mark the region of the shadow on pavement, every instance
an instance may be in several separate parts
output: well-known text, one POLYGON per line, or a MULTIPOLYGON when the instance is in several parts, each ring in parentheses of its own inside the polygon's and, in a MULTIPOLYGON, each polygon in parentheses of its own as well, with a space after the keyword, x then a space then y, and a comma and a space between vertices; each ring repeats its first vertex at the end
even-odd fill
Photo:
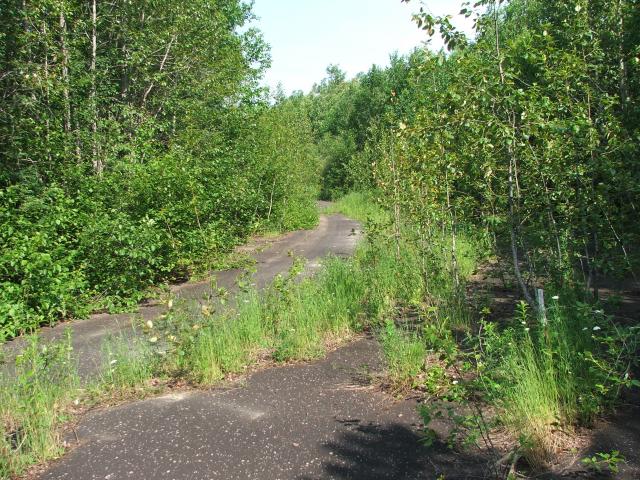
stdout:
MULTIPOLYGON (((477 479, 485 478, 486 459, 451 450, 441 443, 428 447, 421 444, 419 435, 413 430, 402 424, 372 425, 351 424, 349 430, 340 434, 336 439, 322 445, 334 460, 324 463, 322 478, 371 480, 376 479, 437 479, 443 476, 448 480, 477 479)), ((300 479, 311 480, 311 476, 300 479)))

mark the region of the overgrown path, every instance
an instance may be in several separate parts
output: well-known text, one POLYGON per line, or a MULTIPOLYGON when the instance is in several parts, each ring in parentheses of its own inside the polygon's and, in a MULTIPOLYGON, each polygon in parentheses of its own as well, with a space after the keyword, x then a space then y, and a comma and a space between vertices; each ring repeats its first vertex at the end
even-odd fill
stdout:
POLYGON ((482 467, 476 460, 459 454, 455 457, 445 448, 424 450, 420 443, 415 403, 408 401, 398 402, 369 384, 370 375, 381 369, 381 356, 377 342, 365 338, 332 352, 323 360, 308 364, 283 366, 261 370, 235 386, 207 391, 174 392, 163 396, 88 414, 69 439, 76 447, 39 478, 44 479, 265 479, 395 479, 436 478, 441 473, 435 465, 447 465, 447 478, 470 478, 468 473, 482 467))
MULTIPOLYGON (((274 238, 257 240, 242 248, 256 261, 256 270, 252 277, 252 282, 260 289, 271 282, 275 276, 288 270, 296 257, 306 258, 308 269, 318 268, 319 260, 327 255, 348 256, 354 251, 360 232, 360 224, 341 215, 321 215, 318 226, 312 230, 304 230, 287 233, 274 238)), ((166 305, 159 303, 152 303, 141 307, 136 313, 114 314, 95 314, 88 319, 62 323, 50 328, 43 328, 40 333, 43 339, 51 339, 63 337, 66 329, 71 329, 74 352, 79 361, 79 373, 82 378, 86 378, 99 371, 103 362, 103 347, 105 340, 112 336, 131 332, 135 317, 144 321, 155 319, 166 311, 166 305)), ((241 268, 213 273, 211 278, 198 282, 190 282, 171 288, 176 298, 192 303, 206 302, 214 293, 212 288, 213 284, 224 288, 230 292, 237 290, 236 279, 245 272, 241 268)), ((25 342, 25 338, 19 338, 3 346, 6 356, 10 358, 22 349, 25 342)))
MULTIPOLYGON (((161 396, 86 413, 66 438, 71 450, 62 458, 30 476, 45 479, 207 479, 434 478, 443 472, 439 466, 446 466, 448 478, 464 478, 482 468, 482 460, 453 454, 445 448, 425 451, 420 443, 420 423, 414 400, 398 401, 377 387, 375 377, 383 368, 382 351, 374 338, 362 337, 318 361, 260 369, 242 379, 211 390, 175 389, 161 396)), ((304 256, 312 270, 326 254, 350 255, 357 243, 359 224, 340 215, 322 216, 316 230, 290 233, 253 249, 258 268, 252 279, 259 289, 290 267, 294 256, 304 256)), ((85 375, 97 370, 101 342, 110 335, 130 329, 131 315, 96 315, 87 321, 71 323, 75 348, 85 375)), ((181 285, 175 289, 176 296, 195 303, 211 295, 211 281, 181 285)), ((216 273, 218 285, 232 289, 240 270, 216 273)), ((149 320, 161 314, 164 307, 157 305, 140 308, 139 314, 149 320)), ((42 331, 47 338, 61 335, 64 325, 42 331)))

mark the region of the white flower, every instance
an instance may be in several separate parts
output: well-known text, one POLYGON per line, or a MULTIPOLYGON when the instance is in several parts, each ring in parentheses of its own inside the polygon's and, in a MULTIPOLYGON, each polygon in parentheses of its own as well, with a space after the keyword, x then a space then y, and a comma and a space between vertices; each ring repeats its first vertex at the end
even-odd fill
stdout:
POLYGON ((521 323, 522 325, 526 325, 526 321, 521 321, 521 323))
POLYGON ((174 300, 170 299, 167 304, 168 309, 171 309, 173 306, 173 301, 174 300))
POLYGON ((556 295, 551 298, 554 300, 559 300, 559 296, 557 295, 556 295))
POLYGON ((597 326, 594 326, 593 329, 593 331, 597 331, 601 330, 601 327, 597 326))
POLYGON ((598 314, 603 314, 603 310, 595 310, 594 314, 595 313, 598 314))
POLYGON ((547 30, 544 30, 543 32, 543 36, 545 36, 545 38, 548 34, 547 30))
POLYGON ((114 364, 118 362, 116 361, 118 360, 114 359, 110 361, 110 365, 114 365, 114 364))
POLYGON ((578 12, 579 12, 583 9, 582 8, 580 5, 576 5, 575 7, 575 11, 578 12))
POLYGON ((588 327, 585 327, 581 330, 586 331, 588 330, 588 327))
POLYGON ((154 336, 149 339, 149 342, 154 343, 156 343, 158 341, 158 337, 154 336))
POLYGON ((153 322, 150 320, 149 320, 146 322, 146 326, 150 329, 154 328, 153 327, 153 322))
POLYGON ((528 332, 530 331, 530 327, 529 329, 528 327, 524 329, 527 333, 528 332))
POLYGON ((460 382, 458 380, 454 380, 452 383, 454 385, 456 385, 460 382))

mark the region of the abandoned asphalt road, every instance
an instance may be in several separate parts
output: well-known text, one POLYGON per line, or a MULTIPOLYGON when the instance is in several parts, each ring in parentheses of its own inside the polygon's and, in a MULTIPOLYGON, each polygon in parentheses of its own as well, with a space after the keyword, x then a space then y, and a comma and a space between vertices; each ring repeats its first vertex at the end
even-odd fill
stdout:
MULTIPOLYGON (((317 479, 434 479, 445 472, 448 479, 477 478, 479 459, 454 456, 445 448, 425 449, 420 442, 420 422, 414 402, 396 400, 372 385, 372 380, 383 365, 379 344, 372 338, 360 338, 316 362, 275 367, 256 372, 234 385, 210 390, 178 390, 162 396, 86 413, 69 437, 70 451, 60 459, 50 464, 37 477, 43 480, 64 479, 80 480, 155 479, 197 480, 202 479, 308 480, 317 479)), ((264 287, 278 274, 289 270, 294 256, 305 257, 310 271, 318 267, 322 258, 330 254, 347 256, 353 253, 359 236, 359 224, 340 215, 321 216, 317 229, 290 233, 267 241, 261 240, 249 251, 257 262, 253 280, 258 288, 264 287)), ((86 379, 99 370, 103 358, 102 343, 111 335, 131 332, 132 314, 112 315, 105 314, 43 330, 42 335, 49 339, 61 336, 66 328, 72 328, 74 352, 80 361, 80 374, 86 379)), ((211 296, 211 280, 174 287, 173 294, 188 302, 199 302, 211 296)), ((233 291, 240 270, 215 273, 217 284, 233 291)), ((140 307, 138 314, 144 319, 153 319, 164 312, 164 305, 140 307)), ((10 348, 19 351, 19 341, 10 348)))
MULTIPOLYGON (((256 271, 253 275, 253 281, 259 289, 268 285, 277 274, 286 272, 292 265, 294 257, 306 258, 309 271, 320 266, 319 261, 328 255, 347 256, 353 253, 360 233, 360 224, 341 215, 322 215, 316 229, 291 232, 271 239, 261 239, 244 248, 256 262, 256 271)), ((87 319, 62 323, 55 326, 42 328, 40 332, 41 338, 50 340, 62 337, 66 329, 71 329, 74 354, 78 361, 78 369, 81 379, 85 379, 99 372, 102 368, 105 358, 103 348, 105 341, 112 336, 131 333, 134 318, 145 320, 153 320, 166 311, 166 306, 161 304, 142 306, 136 313, 114 314, 96 314, 87 319)), ((190 282, 172 288, 172 293, 179 299, 194 303, 208 301, 212 294, 212 282, 210 278, 200 282, 190 282)), ((237 269, 212 273, 216 285, 232 292, 236 289, 236 280, 244 271, 237 269)), ((9 360, 22 349, 26 340, 22 337, 3 345, 4 356, 9 360)))
MULTIPOLYGON (((361 338, 330 353, 326 358, 312 363, 288 365, 264 369, 231 386, 205 391, 177 391, 158 397, 88 413, 68 438, 72 448, 65 456, 52 464, 38 477, 43 480, 64 479, 82 480, 153 479, 197 480, 202 479, 310 480, 315 479, 434 479, 446 471, 448 478, 468 478, 471 472, 478 472, 478 460, 453 458, 447 449, 424 449, 420 442, 420 424, 415 403, 410 401, 398 402, 372 385, 371 379, 383 368, 379 344, 373 338, 361 338)), ((318 261, 327 254, 348 255, 354 251, 359 225, 347 218, 338 215, 321 217, 319 227, 313 231, 292 233, 276 240, 255 256, 258 265, 254 280, 260 288, 292 264, 291 252, 308 259, 310 269, 319 266, 318 261)), ((75 324, 75 349, 89 357, 99 339, 129 323, 126 316, 95 316, 87 322, 75 324)), ((175 291, 177 296, 196 301, 209 293, 210 282, 180 286, 175 291)), ((230 288, 239 271, 218 273, 218 283, 230 288)), ((160 313, 160 306, 140 310, 144 318, 160 313)))
POLYGON ((310 480, 315 479, 436 479, 443 471, 437 465, 446 465, 447 478, 470 478, 470 472, 478 471, 478 462, 472 459, 455 458, 445 449, 425 449, 419 442, 419 423, 414 402, 399 402, 370 386, 368 380, 381 366, 379 346, 373 339, 364 338, 331 353, 325 359, 308 364, 281 366, 257 372, 234 388, 223 390, 174 392, 163 396, 89 414, 76 429, 78 443, 73 450, 42 474, 41 480, 68 479, 78 480, 155 479, 195 480, 202 479, 310 480))

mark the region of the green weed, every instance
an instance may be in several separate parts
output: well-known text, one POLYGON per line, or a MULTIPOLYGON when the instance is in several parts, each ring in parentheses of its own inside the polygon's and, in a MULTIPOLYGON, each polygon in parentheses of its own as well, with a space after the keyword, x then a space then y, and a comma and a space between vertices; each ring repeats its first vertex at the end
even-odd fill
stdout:
POLYGON ((426 358, 426 347, 423 340, 415 333, 403 332, 396 327, 393 322, 388 321, 381 335, 382 344, 387 362, 388 375, 391 382, 398 387, 410 387, 419 373, 423 372, 426 358))
POLYGON ((103 396, 105 392, 116 393, 123 393, 143 387, 152 379, 157 372, 157 367, 160 357, 154 353, 149 343, 144 339, 131 335, 122 335, 106 340, 103 346, 104 362, 97 388, 103 396))
POLYGON ((363 222, 368 222, 378 224, 384 224, 390 222, 390 217, 389 213, 378 205, 375 201, 372 194, 364 192, 352 192, 340 198, 334 203, 325 209, 324 212, 329 214, 336 213, 340 213, 350 218, 363 222))
POLYGON ((79 384, 76 365, 71 354, 70 335, 67 331, 65 338, 58 341, 46 342, 34 336, 28 338, 28 345, 16 359, 14 372, 0 374, 0 478, 7 478, 21 473, 30 465, 58 457, 64 450, 58 427, 67 419, 67 410, 77 394, 79 384))
POLYGON ((504 334, 512 341, 497 348, 487 345, 503 355, 494 366, 498 387, 501 391, 502 418, 505 424, 520 437, 523 453, 533 466, 542 466, 553 456, 561 440, 560 434, 569 434, 576 425, 590 425, 597 416, 612 406, 622 387, 633 385, 628 373, 633 363, 639 337, 637 329, 622 329, 614 325, 599 311, 589 305, 572 302, 563 306, 556 295, 544 319, 533 316, 524 301, 519 305, 516 325, 504 334))
POLYGON ((615 475, 619 473, 619 463, 625 463, 626 459, 619 451, 615 450, 609 453, 603 452, 599 452, 590 457, 582 458, 582 464, 599 473, 608 470, 615 475))

